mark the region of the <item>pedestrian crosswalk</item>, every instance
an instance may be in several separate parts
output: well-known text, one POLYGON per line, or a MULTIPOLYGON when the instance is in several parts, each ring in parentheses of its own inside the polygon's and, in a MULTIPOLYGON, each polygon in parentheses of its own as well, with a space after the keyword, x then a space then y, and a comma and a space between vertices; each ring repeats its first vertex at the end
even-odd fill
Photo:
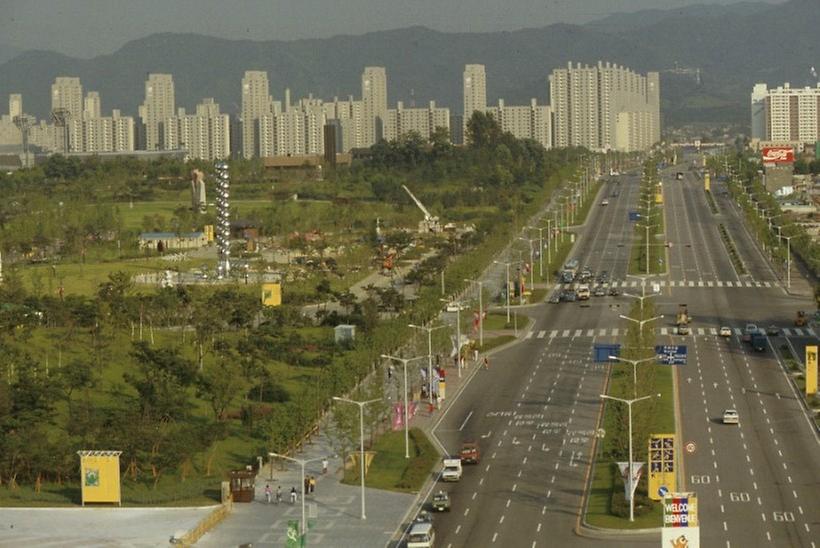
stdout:
MULTIPOLYGON (((596 329, 532 330, 525 333, 523 339, 544 339, 590 337, 618 337, 621 331, 619 328, 598 328, 596 329)), ((819 337, 814 328, 807 328, 792 327, 780 329, 781 335, 788 337, 798 336, 803 337, 819 337)), ((717 327, 699 327, 690 329, 693 336, 718 336, 719 332, 717 327)), ((655 329, 655 334, 659 336, 676 335, 676 327, 660 327, 655 329)), ((739 327, 733 327, 734 336, 743 336, 743 329, 739 327)))
MULTIPOLYGON (((656 284, 661 288, 669 287, 674 288, 774 288, 781 287, 781 283, 776 281, 738 280, 729 280, 725 281, 719 280, 660 280, 654 281, 650 280, 649 284, 656 284)), ((603 285, 609 287, 622 289, 635 288, 639 288, 643 285, 640 281, 630 280, 625 281, 613 281, 603 285)), ((575 283, 562 283, 557 285, 564 289, 574 289, 583 284, 575 283)))

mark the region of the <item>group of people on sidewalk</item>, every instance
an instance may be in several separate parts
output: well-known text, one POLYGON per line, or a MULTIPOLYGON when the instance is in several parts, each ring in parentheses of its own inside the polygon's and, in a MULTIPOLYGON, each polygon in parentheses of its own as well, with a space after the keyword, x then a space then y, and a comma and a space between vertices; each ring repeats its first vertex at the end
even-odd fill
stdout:
MULTIPOLYGON (((274 499, 274 495, 270 483, 266 483, 264 492, 266 503, 270 504, 273 498, 276 504, 282 503, 282 495, 281 486, 277 486, 274 499)), ((304 477, 304 492, 306 495, 315 493, 317 481, 315 476, 312 475, 304 477)), ((295 504, 298 500, 298 492, 295 486, 290 489, 290 500, 291 504, 295 504)), ((322 459, 322 473, 323 475, 327 473, 329 464, 328 459, 322 459)))

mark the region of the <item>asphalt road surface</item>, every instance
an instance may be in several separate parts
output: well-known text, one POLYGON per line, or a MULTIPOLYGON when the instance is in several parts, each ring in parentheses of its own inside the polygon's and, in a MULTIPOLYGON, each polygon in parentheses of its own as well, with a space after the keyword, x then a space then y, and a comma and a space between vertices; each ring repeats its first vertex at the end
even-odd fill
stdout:
MULTIPOLYGON (((782 349, 790 346, 799 352, 815 338, 816 330, 792 326, 795 310, 812 308, 811 297, 789 295, 742 225, 737 210, 721 193, 721 184, 712 184, 720 212, 710 211, 701 180, 687 169, 684 181, 673 180, 679 166, 663 171, 667 249, 668 273, 655 278, 662 290, 654 302, 664 317, 656 326, 657 344, 687 344, 689 363, 676 369, 681 413, 679 446, 692 442, 693 453, 684 452, 682 489, 699 493, 702 546, 815 546, 820 529, 820 443, 780 363, 782 349), (786 328, 763 353, 756 353, 740 340, 740 330, 749 322, 786 328), (692 335, 684 337, 672 334, 675 311, 684 302, 693 316, 692 335), (747 272, 739 273, 732 264, 718 229, 722 223, 731 236, 747 272), (723 425, 719 419, 728 407, 740 413, 740 425, 723 425), (732 327, 733 337, 718 336, 720 326, 732 327)), ((617 315, 627 311, 633 299, 622 297, 594 297, 586 303, 543 304, 523 309, 535 321, 520 343, 494 355, 489 370, 479 372, 434 430, 448 452, 456 454, 463 440, 478 440, 483 454, 480 464, 466 467, 461 482, 437 485, 451 494, 452 512, 436 516, 437 542, 442 546, 515 546, 656 545, 659 538, 598 540, 576 536, 574 530, 579 518, 606 371, 592 360, 592 346, 599 342, 617 342, 625 327, 617 315)), ((622 176, 604 185, 596 201, 609 200, 609 205, 594 207, 571 255, 596 273, 606 269, 622 291, 640 293, 639 281, 626 275, 634 225, 628 221, 628 212, 638 208, 638 177, 622 176)))

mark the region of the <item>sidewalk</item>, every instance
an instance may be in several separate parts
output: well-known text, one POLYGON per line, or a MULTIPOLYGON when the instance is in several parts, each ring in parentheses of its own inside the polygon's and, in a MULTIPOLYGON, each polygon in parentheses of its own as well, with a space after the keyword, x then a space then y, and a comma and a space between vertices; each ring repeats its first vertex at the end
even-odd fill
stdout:
MULTIPOLYGON (((361 487, 342 484, 341 461, 331 458, 328 473, 323 476, 320 461, 308 463, 304 471, 307 476, 313 475, 317 479, 315 493, 306 495, 305 514, 310 515, 307 546, 381 548, 387 542, 395 524, 399 521, 415 497, 411 495, 366 488, 366 520, 361 519, 361 487)), ((288 520, 301 521, 301 466, 285 460, 286 470, 274 469, 273 480, 269 481, 270 467, 264 465, 256 479, 256 501, 248 504, 236 503, 230 516, 214 530, 202 537, 196 546, 221 548, 251 543, 256 548, 285 546, 288 520), (264 492, 266 483, 270 484, 274 500, 277 486, 281 486, 283 502, 266 504, 264 492), (290 488, 294 486, 299 494, 296 504, 290 504, 290 488)), ((295 458, 310 459, 334 454, 326 435, 319 434, 295 458)))

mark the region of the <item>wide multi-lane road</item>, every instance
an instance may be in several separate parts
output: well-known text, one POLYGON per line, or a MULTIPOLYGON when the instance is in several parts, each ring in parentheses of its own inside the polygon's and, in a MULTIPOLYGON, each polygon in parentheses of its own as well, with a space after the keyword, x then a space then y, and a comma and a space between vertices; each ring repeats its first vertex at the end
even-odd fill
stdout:
MULTIPOLYGON (((658 344, 687 344, 690 362, 676 371, 681 413, 680 443, 694 442, 694 453, 685 453, 681 488, 698 492, 703 546, 755 545, 810 546, 820 530, 819 443, 773 351, 788 343, 799 349, 814 338, 815 331, 789 325, 795 311, 811 303, 805 296, 789 296, 741 225, 736 211, 720 195, 720 184, 714 186, 720 213, 710 211, 700 179, 687 170, 684 181, 674 181, 676 168, 663 172, 667 250, 668 273, 655 279, 662 288, 655 305, 665 317, 656 327, 658 344), (786 327, 783 335, 772 338, 769 351, 758 355, 740 342, 739 331, 747 322, 786 327), (686 303, 694 318, 692 336, 674 336, 672 320, 680 303, 686 303), (737 273, 720 237, 719 224, 723 224, 734 240, 748 273, 737 273), (722 425, 718 419, 727 407, 740 412, 740 426, 722 425), (727 339, 718 337, 718 329, 725 324, 737 334, 727 339)), ((601 407, 599 395, 605 388, 606 368, 592 360, 592 347, 597 342, 617 342, 625 327, 617 315, 627 311, 633 299, 622 297, 593 297, 588 303, 545 304, 518 310, 534 320, 517 344, 493 356, 489 370, 479 370, 434 430, 446 451, 456 454, 463 440, 478 440, 483 455, 479 465, 465 467, 462 482, 437 486, 451 494, 452 512, 435 516, 438 545, 445 546, 624 546, 624 539, 603 540, 580 537, 575 534, 590 462, 592 442, 601 407)), ((622 291, 640 293, 639 282, 626 275, 634 227, 627 214, 638 205, 638 176, 623 176, 605 184, 571 255, 596 273, 606 270, 622 291)), ((645 540, 630 538, 629 546, 657 544, 657 534, 645 540)))
MULTIPOLYGON (((582 303, 537 306, 526 311, 534 320, 519 344, 493 356, 489 370, 480 370, 434 431, 448 452, 456 454, 463 440, 478 440, 484 457, 477 466, 466 466, 462 482, 442 486, 452 498, 452 512, 435 517, 440 546, 557 546, 601 543, 577 537, 573 531, 577 523, 600 405, 599 395, 604 389, 606 368, 592 361, 593 342, 617 340, 619 315, 624 298, 601 297, 582 303)), ((587 224, 581 231, 572 256, 596 272, 608 270, 613 280, 625 280, 632 234, 627 212, 637 204, 638 177, 625 176, 603 186, 587 224), (599 205, 606 198, 610 205, 599 205)))
POLYGON ((810 297, 788 295, 742 226, 736 209, 722 194, 722 184, 712 185, 720 212, 716 214, 709 209, 702 183, 692 172, 680 183, 668 176, 665 188, 668 239, 685 245, 673 245, 670 259, 672 276, 687 282, 683 288, 670 288, 659 300, 671 315, 677 302, 686 302, 694 319, 692 337, 665 337, 666 341, 689 346, 689 363, 679 369, 679 395, 682 423, 679 435, 682 444, 692 443, 693 452, 684 454, 685 487, 699 494, 702 544, 706 546, 816 546, 820 531, 820 442, 779 361, 781 346, 813 339, 813 328, 796 328, 791 324, 796 310, 811 305, 810 297), (781 336, 771 337, 767 351, 758 353, 741 341, 741 328, 747 323, 781 326, 781 336), (718 232, 720 223, 728 229, 748 273, 736 272, 718 232), (722 425, 722 414, 725 409, 736 409, 740 416, 740 425, 722 425), (722 339, 713 333, 723 325, 731 327, 733 336, 722 339), (689 287, 688 281, 696 281, 695 287, 689 287))

